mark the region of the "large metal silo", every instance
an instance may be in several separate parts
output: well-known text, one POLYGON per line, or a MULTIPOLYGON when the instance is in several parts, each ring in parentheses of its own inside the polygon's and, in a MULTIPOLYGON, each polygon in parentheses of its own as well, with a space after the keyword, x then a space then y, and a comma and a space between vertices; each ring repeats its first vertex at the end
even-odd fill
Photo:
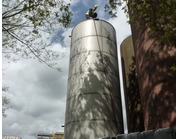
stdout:
POLYGON ((115 30, 112 25, 105 21, 101 20, 96 20, 90 19, 82 22, 75 26, 72 31, 70 59, 69 71, 68 84, 68 90, 66 107, 65 126, 65 139, 93 139, 101 137, 113 136, 120 133, 123 133, 122 117, 119 80, 118 67, 116 39, 116 34, 115 30))

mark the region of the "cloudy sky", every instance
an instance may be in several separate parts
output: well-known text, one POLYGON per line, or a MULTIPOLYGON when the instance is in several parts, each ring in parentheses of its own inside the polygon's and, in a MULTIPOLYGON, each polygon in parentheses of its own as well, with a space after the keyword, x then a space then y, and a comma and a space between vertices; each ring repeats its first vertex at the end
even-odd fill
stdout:
POLYGON ((43 64, 42 64, 35 60, 21 60, 16 63, 7 63, 3 58, 3 69, 5 69, 3 72, 2 83, 10 88, 6 95, 11 101, 9 105, 10 108, 6 111, 7 117, 2 119, 2 135, 9 135, 20 136, 24 139, 36 139, 38 133, 50 133, 59 131, 63 131, 63 127, 60 125, 64 125, 65 111, 66 102, 67 86, 68 71, 69 65, 70 39, 69 37, 71 33, 72 27, 85 19, 85 13, 89 7, 93 7, 94 3, 99 5, 99 8, 97 10, 98 18, 105 20, 109 22, 115 27, 117 34, 117 41, 118 47, 125 38, 131 34, 130 27, 127 22, 126 16, 120 8, 118 11, 118 18, 112 19, 104 12, 104 0, 96 0, 95 2, 90 0, 71 0, 66 0, 67 2, 71 2, 72 5, 71 9, 73 12, 73 19, 72 23, 70 27, 64 31, 59 31, 65 37, 64 44, 54 43, 52 47, 60 53, 64 53, 66 55, 60 61, 59 59, 58 65, 62 70, 62 72, 59 72, 50 68, 43 64))

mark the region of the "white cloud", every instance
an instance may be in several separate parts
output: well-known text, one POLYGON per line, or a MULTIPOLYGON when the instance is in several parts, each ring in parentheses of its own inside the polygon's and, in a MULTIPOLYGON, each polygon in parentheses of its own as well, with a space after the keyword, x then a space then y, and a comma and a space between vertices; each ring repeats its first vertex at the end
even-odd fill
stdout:
POLYGON ((14 123, 9 127, 13 130, 19 130, 17 131, 22 130, 22 128, 18 123, 14 123))
MULTIPOLYGON (((46 132, 48 128, 48 130, 53 131, 58 131, 64 129, 59 126, 64 124, 64 119, 66 96, 67 83, 68 63, 68 59, 69 55, 65 55, 63 59, 58 62, 58 66, 62 68, 62 72, 57 71, 49 68, 45 65, 38 62, 34 60, 24 60, 17 63, 11 63, 5 66, 9 66, 6 70, 5 75, 3 79, 3 83, 10 87, 7 96, 11 101, 9 105, 10 107, 6 112, 8 116, 5 118, 3 118, 3 135, 16 135, 25 137, 24 131, 27 131, 34 136, 41 131, 46 132), (22 127, 13 128, 18 125, 22 127)), ((59 46, 59 50, 64 52, 69 51, 68 48, 63 48, 59 46)), ((26 139, 32 139, 32 136, 26 137, 26 139)), ((56 44, 53 49, 58 49, 56 44)))

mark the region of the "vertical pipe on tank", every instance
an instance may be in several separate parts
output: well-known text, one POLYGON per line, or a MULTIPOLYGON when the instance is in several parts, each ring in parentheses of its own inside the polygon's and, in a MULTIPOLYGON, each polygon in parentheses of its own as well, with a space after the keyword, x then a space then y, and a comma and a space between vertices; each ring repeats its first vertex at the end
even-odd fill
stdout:
POLYGON ((120 87, 121 95, 122 109, 123 120, 124 134, 128 134, 128 125, 127 116, 126 105, 126 101, 124 89, 124 82, 123 81, 124 77, 123 79, 122 67, 121 56, 119 52, 119 65, 121 65, 119 69, 120 84, 121 88, 120 87))
POLYGON ((82 22, 75 26, 72 32, 71 48, 70 57, 69 73, 68 82, 68 88, 66 108, 65 123, 65 139, 93 139, 103 137, 111 136, 115 136, 116 134, 123 133, 122 116, 121 105, 120 90, 118 68, 118 62, 116 40, 116 34, 115 30, 112 25, 105 21, 101 20, 96 20, 90 19, 82 22))

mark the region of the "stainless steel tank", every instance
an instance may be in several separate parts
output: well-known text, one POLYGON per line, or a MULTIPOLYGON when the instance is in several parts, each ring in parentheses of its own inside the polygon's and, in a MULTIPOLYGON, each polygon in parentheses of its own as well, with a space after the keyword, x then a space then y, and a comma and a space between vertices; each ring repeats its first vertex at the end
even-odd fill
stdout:
POLYGON ((106 21, 89 19, 82 22, 75 26, 72 31, 70 59, 69 69, 68 86, 67 101, 66 105, 65 128, 64 134, 66 139, 93 139, 102 137, 113 136, 120 133, 123 133, 122 117, 119 80, 118 67, 116 39, 116 33, 114 27, 106 21))

